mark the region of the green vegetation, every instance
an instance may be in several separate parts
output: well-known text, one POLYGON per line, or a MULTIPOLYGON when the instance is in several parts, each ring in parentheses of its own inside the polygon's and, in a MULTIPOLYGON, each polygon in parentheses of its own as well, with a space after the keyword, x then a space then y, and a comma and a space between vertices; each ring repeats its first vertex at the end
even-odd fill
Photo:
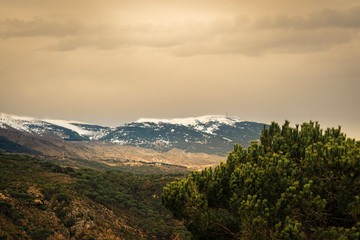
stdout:
POLYGON ((32 154, 40 154, 40 152, 30 149, 27 148, 21 145, 11 141, 6 138, 2 136, 0 136, 0 152, 15 153, 19 153, 19 152, 23 153, 32 154))
POLYGON ((177 174, 159 175, 145 175, 112 171, 99 171, 91 169, 75 169, 68 167, 64 167, 32 157, 24 155, 0 154, 0 239, 46 239, 51 236, 52 238, 103 239, 187 239, 189 234, 180 222, 176 221, 168 210, 163 207, 160 200, 160 196, 165 185, 181 175, 177 174))
POLYGON ((214 169, 209 168, 199 172, 194 172, 184 179, 179 179, 169 184, 164 188, 162 198, 163 203, 173 214, 177 219, 182 220, 194 239, 360 239, 360 142, 348 138, 338 129, 331 128, 323 132, 318 123, 310 122, 292 128, 287 121, 282 127, 273 122, 269 128, 263 128, 260 143, 253 142, 246 150, 236 144, 233 151, 228 156, 226 163, 222 163, 214 169))
POLYGON ((148 235, 160 239, 171 239, 176 232, 176 228, 170 225, 174 223, 171 214, 161 204, 160 197, 162 190, 166 183, 173 180, 177 175, 141 175, 129 173, 124 173, 112 171, 102 172, 90 169, 80 169, 70 175, 80 180, 73 184, 76 191, 93 200, 104 205, 118 215, 126 214, 132 221, 148 235))

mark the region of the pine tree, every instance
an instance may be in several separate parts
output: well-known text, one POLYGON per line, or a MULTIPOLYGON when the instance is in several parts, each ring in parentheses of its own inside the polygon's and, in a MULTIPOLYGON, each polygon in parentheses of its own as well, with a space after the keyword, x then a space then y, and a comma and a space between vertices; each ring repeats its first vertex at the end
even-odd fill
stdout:
POLYGON ((178 219, 183 220, 184 224, 192 234, 193 239, 360 239, 360 142, 347 138, 340 128, 330 128, 323 132, 318 122, 310 122, 291 128, 287 120, 282 127, 273 122, 269 127, 264 127, 259 143, 254 141, 246 150, 239 145, 235 145, 233 151, 229 153, 226 163, 222 163, 214 169, 209 168, 198 172, 193 172, 187 178, 170 183, 164 188, 162 198, 163 203, 173 214, 178 219))

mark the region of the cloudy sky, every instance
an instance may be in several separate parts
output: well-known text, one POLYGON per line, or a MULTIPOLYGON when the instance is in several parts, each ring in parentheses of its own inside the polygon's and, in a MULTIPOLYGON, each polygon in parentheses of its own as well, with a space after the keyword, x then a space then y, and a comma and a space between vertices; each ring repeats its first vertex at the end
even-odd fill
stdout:
POLYGON ((294 123, 317 119, 323 127, 341 125, 348 136, 360 139, 360 4, 358 0, 272 0, 151 0, 92 0, 0 0, 0 112, 34 117, 75 120, 101 124, 114 125, 144 117, 160 118, 186 117, 213 114, 236 116, 246 120, 264 122, 289 120, 294 123))

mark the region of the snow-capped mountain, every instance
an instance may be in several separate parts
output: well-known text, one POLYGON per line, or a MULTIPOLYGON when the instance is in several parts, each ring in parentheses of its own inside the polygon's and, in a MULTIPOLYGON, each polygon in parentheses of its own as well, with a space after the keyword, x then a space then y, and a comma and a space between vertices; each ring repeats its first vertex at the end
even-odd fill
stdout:
POLYGON ((106 135, 111 131, 111 127, 106 127, 84 123, 76 121, 59 120, 55 120, 47 119, 41 120, 28 117, 23 117, 1 113, 0 114, 0 128, 12 128, 24 132, 32 134, 36 134, 42 136, 47 137, 51 136, 56 137, 56 136, 69 141, 79 141, 96 140, 106 135))
POLYGON ((60 138, 67 141, 91 141, 95 140, 124 145, 136 146, 155 149, 162 151, 166 151, 176 148, 191 152, 202 152, 214 154, 225 154, 232 150, 234 143, 238 143, 245 147, 253 140, 258 140, 263 127, 262 123, 245 121, 232 117, 214 115, 186 118, 164 119, 149 119, 143 118, 136 121, 125 124, 116 128, 91 124, 74 121, 60 120, 42 120, 26 117, 15 116, 1 113, 0 116, 0 129, 14 129, 29 134, 33 134, 45 137, 60 138))

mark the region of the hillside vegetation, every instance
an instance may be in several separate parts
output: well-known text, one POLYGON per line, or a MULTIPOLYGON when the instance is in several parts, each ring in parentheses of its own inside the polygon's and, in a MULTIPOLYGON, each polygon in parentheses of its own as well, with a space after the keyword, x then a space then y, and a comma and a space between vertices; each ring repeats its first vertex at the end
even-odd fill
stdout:
POLYGON ((64 168, 58 165, 35 158, 23 155, 0 154, 0 239, 150 239, 186 239, 188 234, 180 222, 174 220, 170 212, 163 207, 159 197, 165 184, 183 175, 144 175, 112 171, 100 171, 89 169, 75 169, 68 167, 64 168))
POLYGON ((163 204, 170 209, 176 218, 183 221, 187 229, 191 232, 193 239, 360 239, 360 142, 347 138, 340 128, 333 128, 322 131, 318 123, 310 122, 294 128, 289 126, 289 121, 281 127, 276 123, 272 123, 270 127, 263 129, 260 142, 253 142, 246 150, 237 144, 228 156, 226 163, 222 163, 214 169, 209 168, 199 172, 194 172, 185 179, 175 181, 167 185, 164 189, 162 197, 163 204))

